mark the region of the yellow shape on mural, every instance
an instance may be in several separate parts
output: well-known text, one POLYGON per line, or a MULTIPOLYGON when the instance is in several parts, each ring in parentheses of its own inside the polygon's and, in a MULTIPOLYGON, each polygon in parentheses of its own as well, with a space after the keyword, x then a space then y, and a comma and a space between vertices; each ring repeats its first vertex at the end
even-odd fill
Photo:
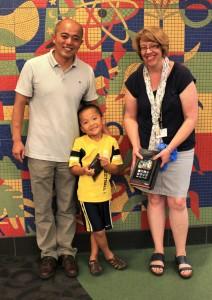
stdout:
POLYGON ((52 7, 54 5, 55 7, 56 3, 56 0, 49 0, 49 2, 51 5, 52 7))
MULTIPOLYGON (((3 117, 4 121, 6 121, 11 120, 13 109, 13 107, 11 106, 3 106, 3 115, 4 119, 3 117)), ((25 107, 24 116, 24 120, 28 120, 29 115, 29 111, 28 106, 25 107)))
POLYGON ((38 30, 39 26, 39 18, 38 11, 36 7, 32 1, 27 1, 22 4, 14 10, 14 12, 8 15, 0 16, 0 44, 7 46, 19 46, 24 44, 30 41, 34 37, 38 30))
POLYGON ((184 56, 184 62, 186 62, 193 58, 197 53, 200 47, 200 43, 201 42, 197 43, 198 44, 194 46, 190 51, 185 53, 184 56))
POLYGON ((167 13, 170 17, 165 18, 164 23, 163 22, 164 27, 163 27, 165 31, 169 37, 169 51, 172 52, 184 52, 184 37, 185 25, 183 21, 179 12, 179 9, 173 10, 175 9, 167 9, 167 13))
POLYGON ((179 9, 165 9, 165 10, 157 6, 153 9, 145 9, 144 20, 144 27, 155 26, 159 27, 160 26, 160 22, 162 21, 164 30, 167 34, 169 37, 169 47, 170 45, 169 51, 172 52, 180 52, 184 51, 184 29, 185 25, 183 21, 179 12, 179 9))
MULTIPOLYGON (((110 122, 115 120, 118 123, 123 127, 123 101, 119 100, 116 100, 117 95, 107 95, 106 100, 106 110, 104 116, 106 122, 110 122)), ((114 135, 120 135, 118 128, 114 127, 113 126, 112 133, 114 135)))
MULTIPOLYGON (((8 192, 9 190, 12 191, 17 191, 22 192, 22 183, 21 179, 5 179, 4 182, 5 185, 9 187, 8 192)), ((16 198, 14 195, 13 198, 16 198)), ((20 196, 17 197, 20 198, 20 196)))
POLYGON ((15 48, 13 47, 8 47, 1 45, 0 46, 0 53, 14 54, 15 52, 15 48))
POLYGON ((103 76, 99 76, 95 78, 96 85, 96 89, 98 90, 104 88, 105 86, 104 81, 104 77, 103 76))
MULTIPOLYGON (((128 200, 128 196, 126 192, 124 191, 121 195, 115 198, 111 201, 111 211, 114 212, 123 212, 124 208, 125 203, 126 204, 128 200)), ((121 187, 117 185, 117 191, 119 191, 121 187)))
MULTIPOLYGON (((86 52, 91 50, 100 51, 101 51, 101 43, 99 43, 102 34, 101 27, 97 26, 97 25, 94 19, 89 17, 89 12, 83 8, 77 8, 75 12, 75 16, 72 18, 76 21, 83 25, 84 31, 84 42, 81 48, 81 52, 85 51, 86 52), (89 25, 88 22, 88 18, 89 20, 89 25)), ((93 16, 97 19, 99 23, 101 23, 101 19, 98 15, 98 10, 94 8, 93 12, 93 16)))
POLYGON ((13 108, 12 106, 3 106, 3 112, 4 120, 6 121, 11 120, 11 119, 13 108))
POLYGON ((211 133, 212 131, 212 124, 211 120, 212 112, 212 97, 211 93, 198 93, 200 104, 198 115, 198 123, 196 129, 196 133, 211 133))
POLYGON ((24 211, 24 217, 34 217, 34 216, 31 212, 34 207, 34 202, 30 199, 27 198, 23 198, 23 202, 24 206, 30 208, 30 209, 29 211, 25 210, 24 211))

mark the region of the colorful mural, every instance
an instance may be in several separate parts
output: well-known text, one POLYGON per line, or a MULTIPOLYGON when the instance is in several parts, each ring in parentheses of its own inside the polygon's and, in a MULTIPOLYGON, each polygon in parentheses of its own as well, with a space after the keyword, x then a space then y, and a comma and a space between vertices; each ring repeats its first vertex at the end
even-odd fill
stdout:
MULTIPOLYGON (((212 120, 212 74, 211 69, 212 53, 212 12, 211 8, 212 0, 106 0, 33 0, 29 1, 19 0, 0 0, 0 7, 0 237, 9 237, 31 235, 35 235, 34 212, 32 196, 30 188, 30 178, 26 161, 22 165, 14 160, 11 151, 11 129, 10 124, 14 98, 14 89, 20 72, 26 60, 30 58, 47 52, 52 47, 51 38, 56 21, 65 17, 70 17, 80 22, 84 29, 84 43, 80 50, 79 56, 93 67, 96 79, 96 85, 99 96, 99 103, 104 111, 106 121, 112 133, 119 142, 124 162, 124 166, 122 174, 113 178, 114 183, 112 207, 114 226, 114 230, 123 230, 144 229, 148 228, 145 205, 146 201, 145 195, 141 195, 129 185, 129 173, 131 149, 123 128, 123 96, 125 92, 123 84, 124 80, 140 63, 139 58, 132 49, 131 40, 136 32, 144 26, 154 25, 163 27, 170 38, 170 57, 175 60, 186 64, 196 78, 199 95, 199 120, 197 128, 197 144, 188 201, 191 225, 212 224, 212 120)), ((26 137, 28 112, 26 107, 23 130, 23 141, 26 137)), ((78 231, 83 230, 80 218, 78 218, 78 231)))

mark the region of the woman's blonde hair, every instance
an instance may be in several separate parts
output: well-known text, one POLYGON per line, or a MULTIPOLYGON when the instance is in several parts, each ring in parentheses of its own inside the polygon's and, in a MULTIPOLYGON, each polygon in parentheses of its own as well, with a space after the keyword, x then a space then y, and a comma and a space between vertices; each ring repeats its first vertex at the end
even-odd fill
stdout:
POLYGON ((148 27, 141 30, 137 33, 134 40, 132 44, 134 50, 136 50, 136 51, 141 59, 142 59, 140 42, 142 41, 147 42, 153 42, 158 43, 160 47, 162 52, 162 56, 164 57, 168 55, 169 45, 169 40, 168 36, 161 28, 151 26, 153 27, 148 27))

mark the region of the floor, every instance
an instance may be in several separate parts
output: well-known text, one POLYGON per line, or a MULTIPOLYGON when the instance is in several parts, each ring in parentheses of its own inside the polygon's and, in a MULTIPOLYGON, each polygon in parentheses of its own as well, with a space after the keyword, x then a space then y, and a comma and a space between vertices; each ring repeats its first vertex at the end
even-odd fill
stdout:
POLYGON ((77 279, 70 279, 64 275, 62 269, 58 268, 57 273, 55 277, 48 280, 42 280, 37 276, 38 270, 38 259, 33 256, 28 257, 0 256, 0 299, 3 300, 88 300, 92 299, 83 288, 77 279))
POLYGON ((80 273, 77 279, 70 279, 65 276, 59 267, 54 278, 44 281, 40 280, 37 275, 37 258, 33 256, 29 257, 22 257, 0 256, 0 300, 82 300, 92 299, 93 300, 156 300, 212 300, 212 245, 188 246, 188 255, 194 269, 194 276, 188 280, 184 280, 179 277, 173 261, 174 255, 174 248, 170 247, 166 249, 166 265, 165 274, 161 277, 157 277, 151 274, 148 270, 148 261, 153 249, 142 249, 123 251, 117 251, 117 254, 127 260, 129 265, 128 269, 123 271, 116 271, 104 261, 103 257, 100 258, 104 271, 101 276, 94 277, 89 274, 87 263, 88 254, 78 254, 80 273))

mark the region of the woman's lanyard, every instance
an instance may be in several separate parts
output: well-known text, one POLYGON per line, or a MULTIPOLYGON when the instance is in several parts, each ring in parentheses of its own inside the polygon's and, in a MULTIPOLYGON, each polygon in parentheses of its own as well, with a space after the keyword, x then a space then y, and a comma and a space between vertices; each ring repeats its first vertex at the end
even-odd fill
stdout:
MULTIPOLYGON (((160 114, 158 122, 159 122, 159 126, 160 130, 158 136, 160 138, 167 137, 167 128, 163 128, 162 112, 162 104, 161 102, 160 114)), ((154 91, 153 93, 155 98, 156 96, 156 92, 158 91, 154 91)))

